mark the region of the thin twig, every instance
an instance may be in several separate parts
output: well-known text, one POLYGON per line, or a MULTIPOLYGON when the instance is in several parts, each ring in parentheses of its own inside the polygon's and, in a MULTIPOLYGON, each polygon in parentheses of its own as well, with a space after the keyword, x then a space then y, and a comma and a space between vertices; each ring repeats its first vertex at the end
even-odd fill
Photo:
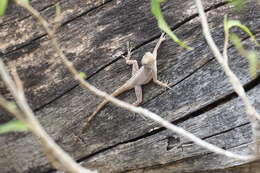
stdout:
MULTIPOLYGON (((258 144, 260 140, 259 136, 260 130, 260 117, 256 110, 251 104, 249 98, 248 98, 244 89, 242 85, 237 76, 233 73, 228 64, 227 50, 228 40, 228 33, 225 33, 225 42, 224 46, 223 57, 221 54, 212 37, 208 26, 207 18, 202 5, 201 0, 195 0, 198 10, 200 18, 204 36, 206 40, 214 55, 228 77, 233 88, 238 95, 242 100, 243 101, 245 106, 246 112, 251 123, 252 127, 254 142, 258 144)), ((259 153, 259 146, 255 146, 257 147, 255 148, 258 156, 259 153)))
MULTIPOLYGON (((24 94, 23 90, 24 92, 23 84, 19 77, 17 73, 16 67, 13 65, 11 67, 11 73, 13 77, 13 80, 15 84, 17 93, 24 94)), ((24 95, 20 97, 25 97, 24 95)))
POLYGON ((226 31, 225 29, 224 38, 224 42, 223 53, 223 57, 226 64, 228 64, 228 57, 227 53, 228 45, 229 38, 229 34, 228 30, 226 31))
MULTIPOLYGON (((49 29, 48 24, 44 18, 40 16, 39 12, 32 7, 28 4, 24 3, 17 3, 29 11, 32 15, 36 17, 47 33, 53 46, 53 47, 58 54, 64 64, 72 74, 77 81, 79 81, 80 85, 84 88, 88 90, 89 90, 96 95, 108 100, 109 101, 118 106, 125 109, 142 115, 150 119, 151 119, 176 133, 189 139, 198 145, 209 150, 209 151, 229 157, 236 159, 243 160, 247 160, 254 159, 254 156, 250 155, 239 155, 229 151, 227 151, 216 146, 212 144, 208 143, 203 140, 202 140, 191 133, 187 131, 182 128, 172 124, 166 120, 165 120, 156 114, 146 109, 139 107, 134 106, 130 104, 115 98, 104 92, 96 88, 83 79, 79 74, 71 62, 68 60, 59 47, 56 39, 52 31, 49 29)), ((18 2, 18 0, 15 1, 18 2)))
POLYGON ((230 82, 232 85, 237 94, 239 95, 245 104, 246 108, 246 112, 248 113, 250 120, 252 116, 253 116, 259 120, 260 120, 260 116, 259 115, 256 111, 254 107, 251 105, 249 100, 242 85, 237 77, 231 70, 228 65, 224 60, 219 50, 214 42, 210 33, 207 20, 202 4, 200 0, 195 0, 197 5, 198 10, 200 15, 201 21, 202 26, 204 35, 212 51, 220 65, 222 66, 226 74, 229 78, 230 82))
POLYGON ((13 115, 18 119, 24 122, 25 121, 26 121, 23 116, 21 111, 19 110, 15 104, 11 102, 6 100, 1 94, 0 96, 0 107, 4 108, 6 111, 13 115))
POLYGON ((16 101, 19 108, 10 108, 10 102, 6 101, 1 95, 0 98, 0 105, 9 112, 13 114, 16 118, 22 121, 27 124, 28 128, 33 132, 33 134, 39 138, 48 158, 49 158, 51 162, 56 168, 73 173, 96 173, 96 171, 91 171, 87 169, 82 167, 73 160, 66 152, 61 149, 45 131, 42 127, 29 106, 24 96, 24 93, 22 89, 21 82, 17 74, 14 72, 15 77, 16 81, 16 85, 13 81, 6 69, 1 59, 0 60, 0 75, 10 91, 11 91, 16 101))

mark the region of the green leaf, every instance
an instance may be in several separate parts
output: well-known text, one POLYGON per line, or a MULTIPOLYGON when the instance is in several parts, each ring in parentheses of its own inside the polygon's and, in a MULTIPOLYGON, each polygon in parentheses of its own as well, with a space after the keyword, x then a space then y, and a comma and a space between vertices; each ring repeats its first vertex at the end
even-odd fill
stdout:
MULTIPOLYGON (((240 39, 236 34, 232 33, 231 33, 229 38, 235 46, 239 53, 247 58, 249 65, 249 71, 250 75, 254 78, 257 76, 257 70, 258 66, 257 53, 256 51, 249 51, 245 50, 242 44, 240 39)), ((228 34, 231 27, 238 27, 249 35, 258 47, 259 45, 255 37, 249 29, 249 28, 242 24, 237 20, 228 20, 226 15, 225 14, 224 23, 224 28, 225 34, 228 34)))
POLYGON ((257 56, 257 52, 255 51, 249 51, 245 50, 241 42, 241 39, 235 34, 231 34, 230 37, 231 42, 234 44, 239 53, 247 58, 249 65, 249 73, 254 79, 257 75, 258 61, 257 56))
POLYGON ((16 131, 17 132, 27 131, 28 129, 26 125, 27 124, 25 124, 22 122, 18 120, 14 120, 10 121, 4 124, 0 125, 0 134, 5 133, 12 132, 16 131))
POLYGON ((158 27, 164 32, 174 41, 181 46, 187 49, 192 50, 192 48, 188 46, 183 42, 179 40, 177 36, 173 33, 168 25, 164 19, 162 12, 161 13, 160 3, 166 1, 164 0, 151 0, 151 11, 152 13, 155 17, 157 19, 158 27))
POLYGON ((257 53, 254 51, 249 51, 247 57, 249 64, 249 72, 252 77, 255 78, 257 77, 257 66, 258 68, 257 53))
POLYGON ((243 50, 243 47, 241 43, 241 39, 235 34, 233 32, 230 36, 230 39, 232 43, 233 43, 237 50, 241 50, 239 51, 243 50))
POLYGON ((239 20, 228 20, 226 15, 225 14, 224 23, 224 28, 225 32, 229 32, 229 29, 236 26, 237 27, 238 27, 242 30, 248 34, 255 43, 258 47, 259 45, 259 44, 256 39, 255 37, 249 29, 249 28, 242 24, 241 23, 239 20))
POLYGON ((86 79, 87 77, 87 76, 84 72, 80 72, 79 75, 81 78, 86 79))
POLYGON ((0 0, 0 16, 3 16, 7 7, 8 3, 8 0, 0 0))

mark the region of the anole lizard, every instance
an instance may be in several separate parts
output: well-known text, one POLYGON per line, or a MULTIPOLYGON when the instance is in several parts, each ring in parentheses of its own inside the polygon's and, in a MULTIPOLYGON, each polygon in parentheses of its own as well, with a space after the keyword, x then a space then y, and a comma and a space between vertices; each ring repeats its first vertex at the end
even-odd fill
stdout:
MULTIPOLYGON (((169 88, 168 84, 162 82, 157 79, 157 62, 156 60, 157 56, 157 52, 160 45, 165 39, 165 34, 161 34, 161 35, 153 51, 153 53, 149 52, 146 52, 141 61, 142 65, 140 69, 136 60, 130 60, 132 54, 128 44, 128 52, 127 56, 124 56, 125 59, 127 64, 132 65, 132 77, 127 81, 120 87, 111 94, 111 96, 117 96, 123 93, 124 92, 134 88, 137 99, 133 104, 133 105, 138 106, 142 101, 142 90, 141 85, 147 84, 148 83, 152 80, 154 81, 153 82, 163 87, 165 87, 169 88)), ((88 117, 85 125, 83 129, 83 130, 87 128, 89 123, 100 110, 109 102, 108 100, 104 100, 104 101, 100 103, 94 112, 88 117)))

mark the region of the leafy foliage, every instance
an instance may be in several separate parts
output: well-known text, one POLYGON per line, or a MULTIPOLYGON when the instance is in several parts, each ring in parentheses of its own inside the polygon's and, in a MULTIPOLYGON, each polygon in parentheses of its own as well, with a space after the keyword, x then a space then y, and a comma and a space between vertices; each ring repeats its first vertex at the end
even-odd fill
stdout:
MULTIPOLYGON (((6 0, 0 0, 0 16, 3 16, 5 13, 6 9, 8 5, 8 2, 10 1, 6 0)), ((19 0, 24 3, 29 3, 29 0, 19 0)))
POLYGON ((8 0, 0 0, 0 16, 3 16, 7 7, 8 3, 8 0))
POLYGON ((231 34, 230 38, 231 42, 235 45, 236 49, 240 52, 239 53, 247 58, 249 65, 249 72, 251 76, 255 78, 257 76, 257 72, 258 64, 257 55, 258 55, 256 51, 251 50, 249 51, 244 49, 243 44, 242 46, 241 39, 235 34, 231 34))
POLYGON ((259 44, 256 39, 255 37, 249 29, 249 28, 242 24, 241 23, 240 21, 236 20, 229 20, 227 19, 227 15, 225 15, 224 22, 224 29, 225 33, 228 33, 230 29, 230 28, 234 27, 238 27, 242 30, 248 34, 255 43, 256 45, 260 45, 259 44))
MULTIPOLYGON (((252 77, 256 77, 257 75, 258 62, 257 57, 257 52, 255 51, 249 51, 245 50, 241 42, 241 40, 236 34, 232 33, 231 33, 228 39, 232 40, 231 41, 235 46, 239 53, 247 58, 249 65, 249 72, 252 77)), ((249 28, 242 24, 241 23, 240 21, 236 20, 228 20, 226 15, 225 14, 224 23, 224 31, 226 35, 229 35, 229 32, 230 28, 234 27, 238 27, 242 30, 249 35, 256 45, 259 46, 259 44, 256 39, 255 37, 249 29, 249 28)))
POLYGON ((16 131, 17 132, 27 131, 28 129, 26 125, 27 124, 25 124, 22 122, 18 120, 14 120, 10 121, 4 124, 0 125, 0 134, 5 133, 12 132, 16 131))
POLYGON ((164 2, 164 0, 151 0, 151 10, 152 14, 156 17, 158 25, 159 28, 164 32, 174 41, 181 46, 187 49, 191 50, 192 48, 188 46, 183 42, 179 40, 177 36, 172 32, 168 24, 167 24, 161 11, 160 4, 162 2, 164 2))

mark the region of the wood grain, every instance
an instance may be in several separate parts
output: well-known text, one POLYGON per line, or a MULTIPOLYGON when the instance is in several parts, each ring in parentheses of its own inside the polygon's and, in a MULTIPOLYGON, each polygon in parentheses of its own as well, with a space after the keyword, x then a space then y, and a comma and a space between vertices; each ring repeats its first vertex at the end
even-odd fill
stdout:
MULTIPOLYGON (((250 166, 254 169, 258 169, 257 164, 234 161, 211 153, 170 132, 150 121, 109 104, 93 121, 88 132, 80 136, 85 143, 76 140, 86 117, 93 111, 101 99, 80 88, 61 64, 49 44, 48 39, 30 16, 26 17, 26 13, 21 12, 21 16, 16 16, 11 12, 3 21, 1 27, 6 29, 6 48, 2 50, 2 57, 8 65, 15 63, 26 87, 26 94, 31 105, 36 111, 37 116, 47 131, 64 150, 88 167, 95 168, 103 172, 191 172, 210 171, 245 170, 250 166), (24 36, 19 38, 18 33, 24 28, 24 36), (17 26, 21 26, 18 30, 14 31, 17 26), (15 18, 15 23, 10 22, 15 18)), ((250 143, 251 133, 241 102, 234 93, 226 77, 212 55, 202 35, 200 25, 193 1, 167 1, 162 7, 167 20, 175 30, 176 34, 194 48, 193 52, 185 50, 168 39, 162 46, 159 52, 158 60, 159 80, 172 82, 174 91, 165 90, 154 84, 149 84, 143 87, 144 93, 144 101, 142 106, 181 126, 202 138, 219 146, 236 152, 245 150, 250 143)), ((67 56, 73 61, 79 71, 84 71, 89 76, 87 80, 99 88, 110 93, 126 81, 130 76, 131 69, 120 56, 125 52, 125 43, 130 40, 135 47, 133 58, 139 60, 146 51, 151 51, 155 45, 160 34, 155 19, 150 15, 149 1, 123 1, 119 5, 114 1, 108 1, 104 4, 100 1, 79 1, 60 1, 66 15, 62 25, 57 32, 57 36, 62 47, 67 56)), ((15 172, 21 173, 36 172, 45 173, 54 171, 48 163, 37 141, 28 133, 11 133, 0 136, 0 169, 2 173, 15 172)), ((203 1, 207 9, 212 35, 221 48, 223 44, 223 15, 229 12, 229 17, 238 19, 249 27, 259 39, 260 13, 260 7, 252 0, 247 3, 245 8, 239 13, 233 11, 231 6, 219 0, 203 1)), ((232 46, 229 50, 231 66, 249 92, 251 98, 258 109, 259 79, 253 80, 249 77, 246 59, 238 55, 232 46)), ((45 17, 50 18, 54 13, 53 1, 50 5, 46 2, 37 7, 45 17)), ((136 99, 132 91, 118 97, 132 103, 136 99)), ((241 36, 245 39, 244 43, 251 48, 255 48, 246 35, 240 32, 241 36)), ((1 86, 1 92, 8 96, 8 92, 1 86)))

